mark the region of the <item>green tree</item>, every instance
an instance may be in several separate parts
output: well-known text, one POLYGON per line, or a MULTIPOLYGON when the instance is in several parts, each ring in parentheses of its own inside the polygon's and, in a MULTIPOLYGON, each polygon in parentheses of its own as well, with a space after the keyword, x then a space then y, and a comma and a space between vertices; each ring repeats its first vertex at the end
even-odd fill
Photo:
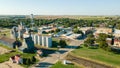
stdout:
POLYGON ((89 46, 92 46, 94 43, 95 39, 93 38, 88 38, 83 42, 89 46))
POLYGON ((101 33, 100 35, 99 33, 99 36, 96 41, 99 43, 105 41, 107 40, 105 39, 109 36, 106 34, 101 33))
POLYGON ((33 55, 32 60, 32 62, 36 62, 36 59, 33 55))
POLYGON ((62 48, 66 47, 67 45, 66 41, 65 40, 61 40, 60 39, 59 44, 61 47, 62 48))
POLYGON ((26 63, 28 65, 32 64, 31 63, 31 62, 30 58, 27 58, 26 63))
POLYGON ((73 32, 78 34, 82 34, 83 36, 83 32, 82 31, 78 29, 74 29, 73 32))
POLYGON ((92 34, 90 34, 86 37, 90 38, 94 38, 94 35, 92 34))
POLYGON ((108 45, 106 42, 107 41, 103 41, 99 43, 99 47, 105 50, 107 50, 109 46, 108 45))
POLYGON ((97 40, 98 44, 99 42, 99 47, 104 50, 110 51, 110 46, 107 44, 106 39, 108 37, 110 37, 106 34, 99 34, 99 36, 97 40))
POLYGON ((61 29, 56 29, 55 31, 56 33, 61 31, 59 30, 61 29))

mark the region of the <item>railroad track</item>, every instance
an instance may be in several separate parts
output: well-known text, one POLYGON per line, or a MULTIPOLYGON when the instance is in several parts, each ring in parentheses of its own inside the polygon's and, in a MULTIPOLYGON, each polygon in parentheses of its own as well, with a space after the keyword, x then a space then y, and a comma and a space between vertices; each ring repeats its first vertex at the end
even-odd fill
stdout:
POLYGON ((78 64, 81 64, 85 66, 85 67, 96 68, 113 68, 113 67, 105 65, 106 64, 103 64, 92 61, 85 59, 76 57, 72 55, 68 54, 66 58, 68 59, 66 60, 69 60, 78 64))

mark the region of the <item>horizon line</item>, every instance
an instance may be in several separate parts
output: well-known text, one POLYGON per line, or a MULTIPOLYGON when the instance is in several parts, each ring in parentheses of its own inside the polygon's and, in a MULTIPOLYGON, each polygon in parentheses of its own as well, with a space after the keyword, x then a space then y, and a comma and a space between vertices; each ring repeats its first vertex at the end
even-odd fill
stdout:
MULTIPOLYGON (((75 15, 77 14, 73 15, 69 14, 65 14, 61 15, 62 14, 58 15, 60 14, 56 15, 52 14, 50 15, 42 14, 44 15, 40 14, 32 14, 35 16, 120 16, 120 15, 79 15, 81 14, 75 15)), ((29 16, 31 14, 0 14, 0 16, 29 16)))

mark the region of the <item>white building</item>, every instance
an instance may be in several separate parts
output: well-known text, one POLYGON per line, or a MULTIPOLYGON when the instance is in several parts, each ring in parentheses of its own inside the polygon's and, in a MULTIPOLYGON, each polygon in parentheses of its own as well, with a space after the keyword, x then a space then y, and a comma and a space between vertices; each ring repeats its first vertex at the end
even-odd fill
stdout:
POLYGON ((42 45, 42 36, 38 36, 38 45, 42 45))
POLYGON ((42 38, 42 46, 44 47, 45 46, 46 48, 46 39, 43 35, 42 38))
POLYGON ((37 44, 38 42, 38 35, 34 35, 33 38, 34 44, 37 44))
POLYGON ((50 37, 46 37, 46 47, 51 47, 52 45, 52 38, 50 37))

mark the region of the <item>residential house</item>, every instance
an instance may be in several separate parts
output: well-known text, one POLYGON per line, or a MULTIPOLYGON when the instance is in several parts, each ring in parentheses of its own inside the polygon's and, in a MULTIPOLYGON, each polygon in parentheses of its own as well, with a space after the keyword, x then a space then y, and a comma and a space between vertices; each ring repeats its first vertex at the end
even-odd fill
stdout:
POLYGON ((21 64, 23 64, 23 59, 19 56, 21 55, 16 55, 9 58, 11 59, 8 59, 14 63, 21 64))

